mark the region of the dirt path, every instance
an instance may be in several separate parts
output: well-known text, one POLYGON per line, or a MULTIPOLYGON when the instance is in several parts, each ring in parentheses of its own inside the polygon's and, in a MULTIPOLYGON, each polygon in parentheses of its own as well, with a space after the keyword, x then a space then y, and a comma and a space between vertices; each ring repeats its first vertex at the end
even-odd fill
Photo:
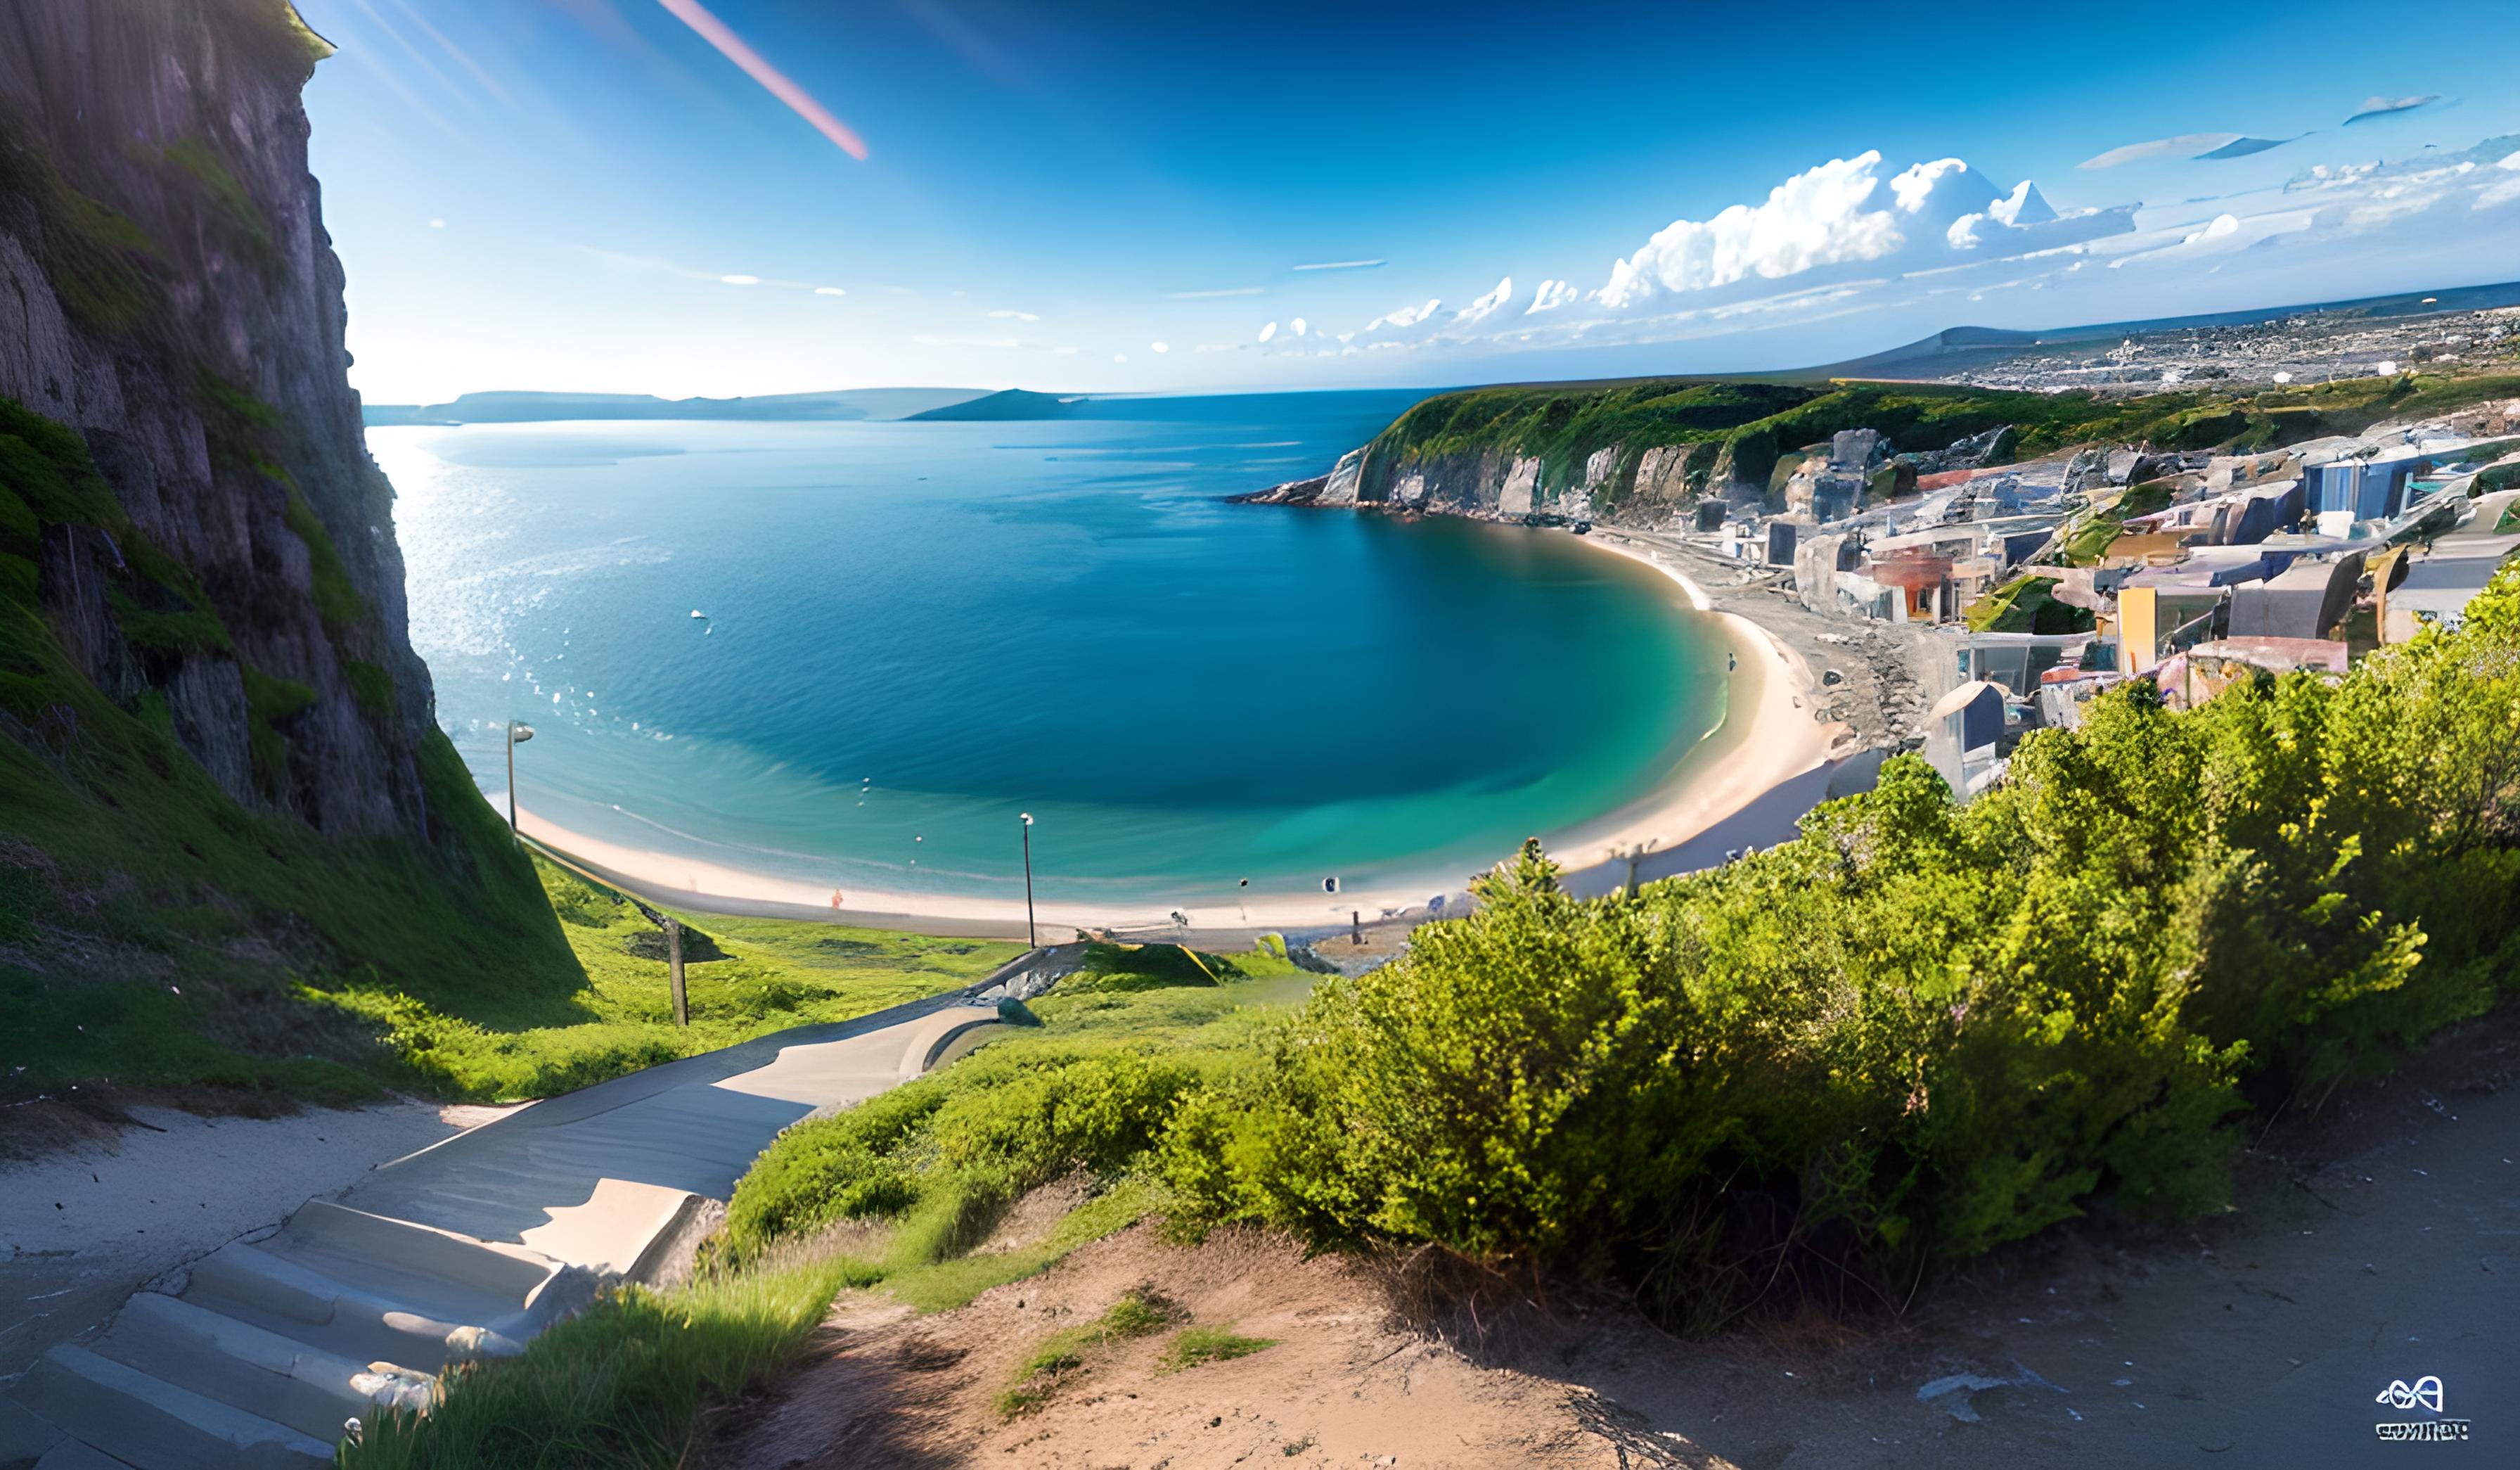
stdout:
POLYGON ((1354 1266, 1253 1236, 1173 1248, 1143 1226, 955 1311, 918 1320, 869 1302, 843 1303, 827 1347, 777 1398, 730 1416, 707 1463, 752 1470, 900 1465, 1136 1466, 1686 1466, 1697 1470, 2014 1470, 2018 1467, 2265 1466, 2288 1470, 2396 1465, 2410 1453, 2479 1464, 2513 1463, 2520 1430, 2520 1019, 2514 1015, 2333 1106, 2317 1125, 2278 1135, 2245 1162, 2234 1212, 2203 1227, 2165 1234, 2088 1224, 1942 1283, 1906 1318, 1754 1329, 1696 1344, 1672 1340, 1618 1304, 1513 1326, 1514 1350, 1470 1356, 1396 1326, 1374 1282, 1354 1266), (1254 1355, 1169 1374, 1158 1369, 1159 1336, 1097 1354, 1042 1409, 1009 1422, 993 1404, 1023 1357, 1058 1328, 1090 1319, 1132 1287, 1153 1287, 1198 1322, 1278 1341, 1254 1355), (2469 1420, 2471 1440, 2412 1448, 2379 1439, 2376 1423, 2469 1420), (2376 1404, 2379 1393, 2439 1378, 2443 1412, 2376 1404))
POLYGON ((1912 1329, 1833 1351, 1600 1339, 1584 1346, 1562 1373, 1743 1470, 1801 1470, 1805 1467, 1977 1467, 2270 1466, 2286 1470, 2393 1465, 2412 1451, 2486 1465, 2520 1457, 2520 1090, 2433 1087, 2411 1079, 2375 1093, 2328 1135, 2363 1137, 2363 1146, 2301 1165, 2264 1158, 2251 1165, 2236 1213, 2176 1245, 2123 1251, 2083 1239, 1951 1295, 1958 1300, 1912 1329), (2472 1420, 2472 1441, 2409 1447, 2378 1439, 2378 1422, 2472 1420), (2380 1391, 2431 1375, 2443 1382, 2443 1413, 2375 1404, 2380 1391), (2002 1386, 1953 1390, 1921 1401, 1918 1391, 1959 1375, 2002 1386))
POLYGON ((1344 1465, 1614 1467, 1619 1456, 1566 1408, 1567 1391, 1541 1378, 1480 1367, 1442 1346, 1390 1326, 1378 1290, 1349 1263, 1326 1258, 1306 1262, 1285 1242, 1253 1236, 1221 1237, 1193 1250, 1165 1245, 1145 1225, 1081 1250, 1044 1276, 992 1290, 965 1309, 920 1319, 872 1298, 837 1304, 829 1344, 771 1404, 729 1418, 730 1434, 700 1463, 759 1470, 1003 1465, 1032 1467, 1344 1465), (1055 1332, 1093 1320, 1130 1290, 1149 1290, 1182 1312, 1181 1325, 1218 1326, 1274 1344, 1243 1358, 1167 1372, 1159 1364, 1170 1331, 1090 1352, 1042 1407, 1009 1420, 994 1402, 1027 1356, 1055 1332))

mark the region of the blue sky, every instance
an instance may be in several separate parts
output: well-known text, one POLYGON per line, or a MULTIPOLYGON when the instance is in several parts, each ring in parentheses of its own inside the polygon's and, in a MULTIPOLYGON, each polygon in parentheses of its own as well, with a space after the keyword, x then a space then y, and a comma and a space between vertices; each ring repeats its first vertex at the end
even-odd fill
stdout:
POLYGON ((1485 7, 988 0, 297 0, 308 23, 341 48, 307 88, 327 218, 348 271, 353 381, 375 402, 433 400, 486 388, 728 394, 907 384, 1120 390, 1417 385, 1785 366, 1854 356, 1960 323, 2037 327, 2520 279, 2520 32, 2506 3, 2223 5, 2132 0, 2106 5, 1485 7))

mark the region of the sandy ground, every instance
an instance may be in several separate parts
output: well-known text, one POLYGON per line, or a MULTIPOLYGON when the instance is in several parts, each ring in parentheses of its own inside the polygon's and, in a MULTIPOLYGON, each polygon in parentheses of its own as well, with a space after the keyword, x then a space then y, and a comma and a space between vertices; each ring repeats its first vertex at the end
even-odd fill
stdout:
POLYGON ((74 1337, 107 1319, 131 1290, 244 1234, 278 1224, 304 1200, 347 1189, 374 1168, 499 1116, 505 1109, 402 1102, 365 1109, 310 1111, 277 1119, 207 1118, 159 1108, 133 1108, 135 1126, 26 1162, 0 1162, 0 1384, 22 1372, 46 1347, 74 1337))
MULTIPOLYGON (((1599 535, 1584 543, 1650 567, 1668 578, 1678 611, 1717 619, 1734 665, 1725 723, 1695 746, 1647 797, 1552 838, 1552 852, 1570 870, 1594 866, 1644 842, 1670 849, 1741 809, 1783 781, 1813 768, 1853 740, 1849 726, 1816 718, 1818 678, 1804 648, 1775 636, 1761 622, 1719 607, 1673 560, 1599 535)), ((1026 913, 1020 900, 851 889, 837 895, 829 887, 678 854, 606 842, 561 826, 522 807, 518 822, 526 835, 620 886, 696 910, 820 918, 940 934, 1015 938, 1025 933, 1026 913)), ((1253 894, 1236 908, 1184 908, 1189 930, 1203 936, 1281 930, 1297 935, 1344 926, 1354 912, 1371 919, 1415 910, 1422 919, 1429 893, 1447 880, 1433 879, 1423 885, 1368 892, 1253 894)), ((1036 909, 1039 926, 1063 941, 1081 929, 1161 930, 1174 928, 1171 907, 1160 902, 1121 907, 1044 901, 1036 909)))
POLYGON ((705 1464, 752 1469, 997 1464, 1178 1470, 1226 1465, 1685 1466, 1697 1470, 1993 1470, 2179 1466, 2333 1470, 2400 1465, 2410 1455, 2475 1464, 2512 1464, 2520 1436, 2520 1014, 2481 1025, 2385 1083, 2345 1095, 2313 1125, 2280 1129, 2246 1157, 2232 1214, 2167 1231, 2087 1220, 1932 1283, 1911 1309, 1831 1320, 1812 1315, 1686 1343, 1658 1331, 1615 1299, 1491 1320, 1488 1346, 1469 1354, 1397 1325, 1377 1282, 1356 1267, 1255 1235, 1176 1248, 1143 1227, 1080 1252, 1042 1276, 994 1290, 961 1310, 919 1319, 844 1298, 815 1357, 773 1398, 728 1414, 705 1464), (991 1401, 1040 1339, 1143 1285, 1170 1297, 1194 1320, 1279 1341, 1254 1356, 1166 1374, 1155 1366, 1161 1337, 1100 1354, 1041 1411, 1007 1423, 991 1401), (2413 1448, 2379 1439, 2378 1423, 2465 1419, 2470 1440, 2413 1448), (2441 1379, 2443 1412, 2375 1403, 2392 1383, 2441 1379))
POLYGON ((773 1402, 725 1419, 728 1435, 698 1462, 745 1470, 847 1470, 882 1466, 1198 1467, 1236 1464, 1614 1467, 1622 1462, 1612 1447, 1584 1430, 1563 1387, 1516 1371, 1485 1369, 1442 1346, 1391 1327, 1376 1287, 1349 1263, 1327 1258, 1305 1261, 1287 1244, 1247 1234, 1219 1238, 1193 1250, 1164 1245, 1143 1226, 1081 1250, 1045 1276, 992 1290, 963 1309, 922 1319, 844 1297, 814 1359, 773 1402), (1097 1316, 1129 1290, 1148 1290, 1177 1307, 1185 1323, 1220 1326, 1275 1344, 1247 1357, 1165 1373, 1157 1363, 1169 1332, 1097 1351, 1041 1410, 1007 1421, 993 1403, 1025 1357, 1050 1334, 1097 1316))

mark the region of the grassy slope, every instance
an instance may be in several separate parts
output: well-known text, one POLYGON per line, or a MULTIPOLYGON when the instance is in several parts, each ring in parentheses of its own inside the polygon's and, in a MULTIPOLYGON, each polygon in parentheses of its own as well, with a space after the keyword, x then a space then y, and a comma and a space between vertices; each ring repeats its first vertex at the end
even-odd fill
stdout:
POLYGON ((691 1026, 677 1030, 671 1022, 667 964, 632 953, 632 943, 656 934, 635 907, 537 858, 535 866, 584 982, 560 1015, 524 1008, 509 1016, 494 1008, 440 1009, 422 997, 381 987, 352 985, 324 998, 380 1026, 390 1049, 407 1065, 457 1096, 503 1098, 549 1095, 641 1067, 796 1026, 845 1019, 969 984, 1021 951, 1019 943, 927 938, 815 923, 669 912, 713 939, 727 958, 686 964, 691 1026))
MULTIPOLYGON (((788 1228, 754 1232, 750 1263, 737 1265, 725 1248, 693 1285, 663 1294, 635 1289, 607 1295, 592 1311, 536 1339, 519 1358, 488 1361, 451 1376, 446 1399, 426 1420, 386 1419, 342 1460, 363 1470, 608 1465, 667 1467, 683 1463, 696 1427, 711 1404, 738 1400, 775 1379, 794 1359, 836 1292, 851 1287, 879 1291, 922 1311, 952 1309, 991 1287, 1039 1272, 1078 1246, 1119 1230, 1162 1205, 1157 1185, 1124 1171, 1098 1178, 1095 1192, 1029 1245, 971 1255, 1007 1199, 987 1143, 1046 1131, 1023 1082, 1082 1058, 1159 1057, 1222 1066, 1252 1055, 1266 1016, 1306 996, 1314 978, 1269 952, 1184 964, 1176 950, 1102 950, 1090 970, 1033 1004, 1042 1026, 1005 1038, 913 1087, 962 1100, 967 1127, 914 1131, 895 1152, 924 1178, 926 1197, 872 1231, 825 1218, 819 1191, 830 1179, 810 1168, 817 1135, 838 1131, 847 1118, 789 1130, 740 1187, 741 1207, 756 1221, 777 1214, 788 1228), (969 1104, 985 1099, 1009 1104, 971 1117, 969 1104), (840 1231, 817 1243, 815 1233, 837 1222, 840 1231)), ((1039 1170, 1066 1171, 1080 1161, 1060 1156, 1030 1161, 1039 1170)))

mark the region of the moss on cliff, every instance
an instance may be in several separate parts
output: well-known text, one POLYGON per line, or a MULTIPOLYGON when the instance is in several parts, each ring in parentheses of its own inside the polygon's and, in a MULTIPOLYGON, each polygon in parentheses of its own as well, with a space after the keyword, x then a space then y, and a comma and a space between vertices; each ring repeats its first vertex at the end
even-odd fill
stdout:
POLYGON ((283 521, 308 550, 313 596, 321 620, 337 641, 371 622, 373 611, 352 580, 338 550, 296 480, 275 457, 278 441, 287 429, 280 413, 245 388, 205 369, 197 376, 197 401, 214 463, 232 473, 255 475, 280 486, 284 493, 283 521))
POLYGON ((203 205, 215 233, 230 247, 266 269, 278 266, 281 258, 276 234, 268 217, 223 160, 206 141, 197 138, 180 139, 159 151, 158 161, 185 179, 203 205))
POLYGON ((40 260, 68 313, 109 339, 129 340, 151 338, 165 319, 163 291, 158 275, 166 262, 165 251, 139 224, 114 207, 75 188, 64 178, 22 116, 0 107, 0 194, 17 194, 30 203, 37 215, 40 260))

